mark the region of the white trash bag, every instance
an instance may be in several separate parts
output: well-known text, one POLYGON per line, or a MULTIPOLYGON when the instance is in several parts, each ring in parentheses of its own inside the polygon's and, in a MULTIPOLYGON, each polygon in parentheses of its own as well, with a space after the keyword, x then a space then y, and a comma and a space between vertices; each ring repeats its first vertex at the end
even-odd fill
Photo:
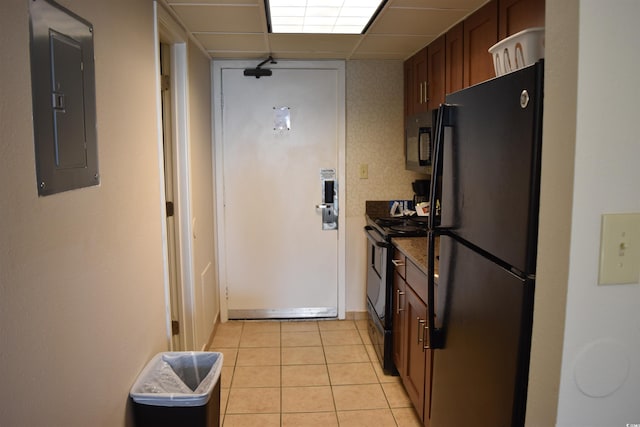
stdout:
POLYGON ((156 355, 145 367, 131 389, 130 395, 136 403, 157 406, 202 406, 207 403, 214 387, 219 379, 223 362, 223 354, 218 352, 164 352, 156 355))

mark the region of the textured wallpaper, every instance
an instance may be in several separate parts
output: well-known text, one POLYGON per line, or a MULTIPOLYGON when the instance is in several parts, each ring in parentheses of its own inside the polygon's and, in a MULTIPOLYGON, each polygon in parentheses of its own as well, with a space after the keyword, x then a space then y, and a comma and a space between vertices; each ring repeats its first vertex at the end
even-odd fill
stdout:
POLYGON ((403 79, 403 62, 394 60, 355 60, 346 62, 346 217, 364 216, 366 200, 412 199, 413 194, 410 182, 425 176, 404 170, 403 79), (368 179, 360 179, 358 173, 360 164, 368 164, 368 179))

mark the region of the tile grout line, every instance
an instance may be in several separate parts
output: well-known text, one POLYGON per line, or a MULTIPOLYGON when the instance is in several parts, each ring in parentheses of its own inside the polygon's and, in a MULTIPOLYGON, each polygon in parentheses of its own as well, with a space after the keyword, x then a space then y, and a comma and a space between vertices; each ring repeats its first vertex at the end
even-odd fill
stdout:
MULTIPOLYGON (((375 377, 375 382, 369 384, 377 384, 385 399, 386 408, 390 413, 395 427, 399 426, 399 422, 393 410, 389 397, 385 392, 382 379, 374 366, 377 359, 373 360, 367 346, 371 344, 363 338, 363 333, 352 319, 355 329, 345 329, 356 331, 358 338, 358 344, 335 344, 335 346, 361 346, 367 358, 367 362, 356 360, 345 360, 334 364, 364 363, 373 370, 375 377)), ((333 407, 332 413, 336 421, 340 425, 334 388, 339 385, 360 385, 359 381, 352 384, 334 384, 331 378, 327 353, 327 344, 322 332, 332 331, 336 332, 343 331, 343 329, 320 329, 319 324, 316 323, 317 332, 320 338, 320 346, 322 350, 323 366, 328 379, 328 385, 331 392, 333 407)), ((280 398, 279 407, 279 422, 280 426, 284 425, 284 363, 283 353, 284 347, 284 332, 281 321, 278 325, 279 335, 278 359, 279 373, 279 394, 280 398)), ((231 392, 234 387, 234 380, 239 363, 242 337, 247 331, 245 322, 241 322, 240 336, 235 347, 235 357, 231 371, 227 399, 225 403, 223 417, 221 417, 221 425, 224 425, 231 401, 231 392)), ((345 409, 344 412, 357 412, 361 409, 345 409)), ((292 348, 309 347, 315 347, 310 345, 292 346, 292 348)), ((262 366, 260 361, 254 361, 255 366, 262 366)), ((244 415, 260 415, 260 413, 252 413, 244 415)), ((311 363, 300 363, 302 367, 311 363)), ((254 347, 245 347, 250 351, 254 347)), ((302 413, 315 413, 311 411, 302 413)))
POLYGON ((280 406, 279 423, 282 427, 284 423, 283 404, 284 399, 283 388, 283 369, 282 365, 283 359, 282 361, 283 338, 282 324, 280 324, 280 347, 279 351, 280 369, 280 406))
POLYGON ((329 384, 329 387, 331 394, 334 411, 333 412, 336 422, 339 427, 340 422, 339 421, 338 412, 335 395, 328 366, 328 362, 326 353, 325 344, 322 333, 318 324, 318 331, 320 338, 324 360, 325 368, 329 384))

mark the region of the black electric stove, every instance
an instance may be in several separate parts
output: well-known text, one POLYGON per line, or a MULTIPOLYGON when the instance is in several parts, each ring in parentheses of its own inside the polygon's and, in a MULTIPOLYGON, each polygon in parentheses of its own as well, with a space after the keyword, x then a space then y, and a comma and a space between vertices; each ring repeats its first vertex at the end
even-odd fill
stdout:
POLYGON ((427 236, 427 217, 410 216, 406 217, 374 217, 366 215, 367 224, 365 228, 368 243, 367 250, 367 304, 369 325, 368 332, 384 371, 389 374, 398 374, 393 362, 392 349, 392 339, 393 275, 394 267, 392 261, 394 257, 394 249, 390 239, 397 237, 420 237, 427 236))

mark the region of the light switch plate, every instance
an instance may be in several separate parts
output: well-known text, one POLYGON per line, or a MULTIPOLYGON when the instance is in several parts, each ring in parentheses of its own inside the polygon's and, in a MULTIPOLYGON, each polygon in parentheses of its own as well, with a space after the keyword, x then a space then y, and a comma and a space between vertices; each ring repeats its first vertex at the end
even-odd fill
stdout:
POLYGON ((359 178, 362 179, 368 179, 368 164, 360 164, 359 167, 359 178))
POLYGON ((602 217, 600 255, 599 285, 639 283, 640 279, 640 214, 631 213, 627 214, 604 214, 602 217))

